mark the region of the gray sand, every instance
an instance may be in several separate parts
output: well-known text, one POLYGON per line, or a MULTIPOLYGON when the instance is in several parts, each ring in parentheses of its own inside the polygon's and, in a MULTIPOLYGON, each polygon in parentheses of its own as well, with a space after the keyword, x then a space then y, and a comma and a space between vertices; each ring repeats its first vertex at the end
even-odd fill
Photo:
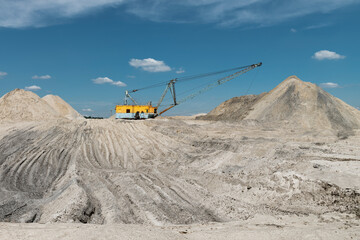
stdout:
POLYGON ((162 118, 144 121, 128 121, 111 119, 93 120, 77 119, 71 121, 61 116, 54 119, 33 120, 23 119, 11 122, 11 117, 0 124, 0 221, 0 239, 81 239, 86 238, 107 239, 121 236, 125 239, 237 239, 349 239, 359 239, 360 197, 360 132, 358 128, 359 112, 315 86, 312 91, 312 85, 293 78, 287 80, 269 93, 254 101, 243 121, 216 121, 194 120, 190 118, 162 118), (285 107, 280 93, 285 93, 286 99, 317 99, 314 103, 301 101, 295 103, 289 114, 282 115, 279 120, 283 125, 279 125, 272 117, 279 118, 276 114, 280 106, 285 107), (319 112, 309 116, 311 121, 300 115, 298 108, 305 114, 312 109, 319 112), (294 124, 304 119, 304 127, 294 124), (340 135, 339 131, 348 131, 352 134, 340 135), (325 122, 321 125, 315 125, 321 120, 325 122), (274 120, 265 122, 262 118, 274 120))

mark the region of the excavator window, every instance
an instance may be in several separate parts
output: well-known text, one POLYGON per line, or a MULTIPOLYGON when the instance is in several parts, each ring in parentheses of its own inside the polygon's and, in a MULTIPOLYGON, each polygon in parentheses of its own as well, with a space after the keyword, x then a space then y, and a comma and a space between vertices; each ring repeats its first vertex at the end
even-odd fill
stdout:
POLYGON ((126 113, 130 113, 130 109, 126 109, 126 113))
POLYGON ((154 113, 157 113, 157 109, 154 109, 154 113))

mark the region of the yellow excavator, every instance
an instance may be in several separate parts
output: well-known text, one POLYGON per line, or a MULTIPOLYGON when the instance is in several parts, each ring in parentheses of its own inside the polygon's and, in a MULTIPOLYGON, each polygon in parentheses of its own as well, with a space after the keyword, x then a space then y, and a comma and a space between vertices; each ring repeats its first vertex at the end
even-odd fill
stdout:
POLYGON ((225 83, 249 71, 258 67, 262 66, 262 62, 259 63, 215 72, 172 79, 172 80, 156 84, 142 88, 129 91, 127 89, 125 92, 125 100, 123 105, 116 105, 115 109, 116 113, 115 118, 118 119, 141 119, 154 118, 164 113, 172 108, 209 90, 215 87, 225 83), (175 83, 185 81, 201 78, 208 77, 214 75, 221 74, 228 72, 235 72, 230 75, 221 78, 203 88, 177 102, 175 88, 175 83), (141 90, 162 86, 162 85, 166 85, 165 89, 158 102, 156 106, 152 106, 152 103, 150 102, 146 105, 141 105, 129 94, 137 92, 141 90), (159 112, 157 112, 162 103, 165 97, 168 92, 170 92, 172 97, 173 103, 168 107, 159 112), (132 102, 132 104, 129 104, 129 98, 132 102))

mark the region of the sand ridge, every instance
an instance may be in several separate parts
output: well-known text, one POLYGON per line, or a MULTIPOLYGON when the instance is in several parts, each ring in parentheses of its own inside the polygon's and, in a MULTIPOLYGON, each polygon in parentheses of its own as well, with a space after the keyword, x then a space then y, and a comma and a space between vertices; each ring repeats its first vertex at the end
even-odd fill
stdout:
POLYGON ((57 112, 35 93, 21 89, 16 89, 6 94, 0 98, 0 119, 3 121, 40 121, 46 119, 55 119, 61 117, 57 112))
POLYGON ((18 121, 16 122, 27 121, 41 121, 61 119, 67 119, 71 120, 82 119, 84 118, 66 102, 58 96, 51 95, 47 95, 41 98, 36 94, 30 91, 26 91, 22 89, 16 89, 4 95, 0 100, 0 120, 10 122, 18 121))
POLYGON ((360 167, 356 156, 360 151, 358 135, 339 142, 335 136, 317 136, 275 131, 265 131, 256 127, 250 128, 239 125, 197 121, 170 120, 166 119, 147 121, 120 121, 104 119, 73 122, 50 122, 40 125, 36 124, 17 129, 2 137, 0 141, 1 205, 0 217, 3 221, 55 222, 121 223, 151 224, 156 225, 222 222, 251 218, 256 214, 282 215, 287 214, 319 214, 331 211, 359 215, 359 187, 349 183, 360 179, 360 175, 350 169, 360 167), (331 169, 343 169, 337 174, 331 169), (329 167, 330 162, 341 164, 329 167), (323 172, 327 176, 324 182, 323 172))
POLYGON ((350 106, 339 99, 331 95, 316 85, 308 82, 304 82, 295 76, 290 76, 271 91, 257 96, 253 95, 238 97, 229 100, 221 104, 205 116, 200 117, 197 119, 232 121, 250 120, 266 124, 266 125, 276 127, 288 127, 293 129, 298 128, 311 131, 328 130, 332 130, 337 133, 350 133, 354 129, 360 129, 360 111, 350 106))
POLYGON ((304 129, 326 129, 345 130, 360 129, 360 111, 355 109, 331 95, 316 85, 308 82, 304 82, 295 76, 290 76, 270 92, 260 101, 255 104, 253 109, 245 119, 255 119, 259 121, 276 122, 281 122, 286 121, 294 127, 298 126, 304 129))
POLYGON ((82 119, 83 117, 74 109, 66 102, 61 98, 58 96, 52 95, 51 94, 44 96, 42 99, 46 101, 59 115, 68 119, 82 119))
MULTIPOLYGON (((159 234, 166 233, 165 239, 182 238, 185 230, 181 229, 173 233, 174 225, 201 226, 189 236, 195 239, 211 235, 209 227, 216 223, 220 228, 227 229, 237 223, 245 224, 245 231, 259 227, 265 232, 257 238, 272 232, 281 237, 301 235, 312 229, 318 233, 308 237, 317 239, 318 234, 325 237, 336 238, 338 231, 349 237, 358 237, 355 230, 359 227, 360 205, 360 132, 357 128, 357 111, 315 86, 292 77, 270 92, 261 96, 241 97, 226 103, 225 107, 240 103, 246 109, 238 115, 244 121, 206 121, 189 118, 162 118, 139 121, 108 119, 68 119, 59 115, 45 101, 34 94, 18 89, 0 99, 1 111, 7 111, 16 101, 23 101, 31 115, 12 122, 2 122, 0 134, 0 220, 4 222, 21 223, 88 223, 108 225, 100 229, 107 231, 111 225, 122 228, 128 224, 136 224, 131 231, 139 231, 139 226, 158 226, 155 231, 159 234), (303 119, 305 124, 313 122, 305 120, 307 114, 316 122, 323 119, 325 127, 312 132, 304 127, 295 127, 296 120, 303 119), (353 134, 341 137, 331 131, 350 127, 353 134), (56 120, 35 121, 44 113, 52 115, 56 120), (279 127, 270 121, 288 122, 287 127, 279 127), (310 109, 318 111, 320 116, 309 114, 310 109), (332 228, 323 228, 330 223, 332 228), (352 228, 348 233, 344 228, 352 228), (280 232, 273 229, 285 229, 280 232), (291 221, 294 225, 286 226, 291 221), (270 125, 263 122, 269 120, 270 125)), ((222 117, 232 113, 218 111, 222 117)), ((3 224, 7 229, 15 225, 3 224)), ((239 232, 232 235, 236 240, 239 232)), ((60 225, 52 225, 57 230, 60 225)), ((90 228, 85 231, 97 231, 90 228)))

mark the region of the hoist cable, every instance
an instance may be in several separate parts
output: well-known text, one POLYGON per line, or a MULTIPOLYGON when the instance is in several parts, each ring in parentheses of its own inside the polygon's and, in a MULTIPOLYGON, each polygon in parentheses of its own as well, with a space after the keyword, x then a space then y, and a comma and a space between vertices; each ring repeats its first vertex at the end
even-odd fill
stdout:
MULTIPOLYGON (((180 82, 197 79, 211 76, 232 71, 238 70, 250 67, 252 65, 247 65, 249 66, 243 66, 229 69, 213 72, 206 73, 202 74, 186 76, 184 77, 176 78, 176 82, 180 82)), ((169 81, 164 81, 162 82, 161 82, 151 85, 141 88, 135 89, 128 92, 135 92, 146 89, 153 88, 165 85, 169 83, 169 81)))

